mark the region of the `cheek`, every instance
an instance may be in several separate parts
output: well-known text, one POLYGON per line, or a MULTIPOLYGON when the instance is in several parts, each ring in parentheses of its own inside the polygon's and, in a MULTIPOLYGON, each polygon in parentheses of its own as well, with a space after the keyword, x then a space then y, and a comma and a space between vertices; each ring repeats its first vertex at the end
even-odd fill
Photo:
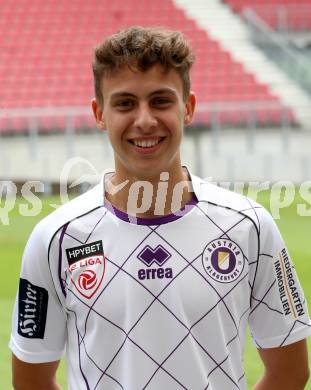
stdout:
POLYGON ((178 133, 182 131, 183 127, 184 119, 184 115, 182 111, 178 110, 177 110, 173 112, 171 112, 168 116, 167 112, 160 120, 164 123, 165 123, 166 127, 174 131, 174 133, 178 133))
POLYGON ((105 123, 106 127, 108 130, 108 132, 110 140, 119 140, 122 136, 122 135, 126 130, 129 125, 129 120, 124 116, 115 116, 112 118, 108 118, 105 123))
POLYGON ((182 115, 181 114, 177 114, 172 121, 172 127, 173 125, 175 135, 179 138, 182 136, 184 125, 184 119, 182 115))

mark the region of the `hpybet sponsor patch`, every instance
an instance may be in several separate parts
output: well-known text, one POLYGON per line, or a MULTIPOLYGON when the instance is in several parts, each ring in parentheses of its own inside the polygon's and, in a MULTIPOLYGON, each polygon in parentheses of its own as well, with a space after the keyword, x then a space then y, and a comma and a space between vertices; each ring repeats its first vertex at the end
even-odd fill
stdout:
POLYGON ((103 279, 105 271, 105 260, 102 241, 96 241, 88 244, 66 249, 66 253, 69 266, 70 278, 78 292, 84 297, 89 299, 92 298, 99 288, 103 279))
POLYGON ((283 310, 284 316, 290 320, 294 319, 294 321, 305 314, 303 303, 303 298, 300 292, 301 291, 296 278, 295 272, 286 249, 285 248, 278 252, 274 258, 274 269, 276 277, 278 291, 283 310))
POLYGON ((36 338, 43 339, 44 337, 48 304, 48 293, 46 289, 35 285, 26 280, 21 278, 19 285, 18 314, 18 333, 22 336, 28 338, 36 338))

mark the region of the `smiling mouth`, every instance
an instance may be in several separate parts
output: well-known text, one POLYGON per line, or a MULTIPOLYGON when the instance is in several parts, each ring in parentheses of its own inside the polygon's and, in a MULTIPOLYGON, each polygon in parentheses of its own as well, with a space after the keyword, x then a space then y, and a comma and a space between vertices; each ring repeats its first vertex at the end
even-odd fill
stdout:
POLYGON ((157 145, 162 142, 165 138, 166 137, 158 137, 158 138, 150 140, 138 140, 132 139, 134 140, 129 140, 129 142, 137 147, 142 148, 151 148, 157 145))

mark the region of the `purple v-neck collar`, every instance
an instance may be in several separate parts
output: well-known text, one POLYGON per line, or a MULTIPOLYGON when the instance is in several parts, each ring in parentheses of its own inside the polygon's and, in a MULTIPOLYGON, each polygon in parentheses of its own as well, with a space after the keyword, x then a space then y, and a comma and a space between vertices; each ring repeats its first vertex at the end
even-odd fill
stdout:
POLYGON ((111 212, 118 218, 126 222, 133 223, 139 225, 159 225, 168 223, 176 220, 182 217, 192 210, 198 202, 197 198, 194 196, 184 207, 179 210, 175 212, 170 214, 152 218, 136 217, 118 209, 105 199, 105 207, 111 212))
MULTIPOLYGON (((184 216, 192 210, 198 202, 198 196, 197 189, 193 182, 193 178, 191 172, 186 168, 188 167, 182 166, 187 170, 189 178, 190 179, 193 192, 193 196, 187 204, 179 210, 173 213, 166 215, 155 217, 153 218, 137 217, 133 215, 130 215, 123 211, 116 208, 105 198, 104 202, 104 206, 119 219, 133 224, 142 225, 148 225, 148 226, 165 224, 171 222, 175 221, 184 216)), ((105 182, 105 177, 103 177, 103 185, 105 182)), ((108 173, 113 174, 113 170, 108 173)), ((105 189, 104 192, 105 195, 105 189)))

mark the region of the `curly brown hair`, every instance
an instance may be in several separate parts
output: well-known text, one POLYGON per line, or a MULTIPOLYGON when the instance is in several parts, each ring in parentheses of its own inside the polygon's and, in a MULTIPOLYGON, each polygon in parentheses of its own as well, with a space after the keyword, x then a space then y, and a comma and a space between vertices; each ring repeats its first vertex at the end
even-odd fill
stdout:
POLYGON ((183 34, 178 31, 172 31, 157 27, 151 28, 146 28, 135 26, 118 32, 108 37, 99 45, 95 48, 93 66, 95 95, 98 102, 102 107, 103 99, 101 88, 102 78, 113 74, 118 71, 121 67, 126 66, 133 70, 145 71, 157 64, 161 65, 164 71, 168 71, 173 68, 181 77, 183 84, 183 97, 185 102, 188 98, 190 90, 190 79, 189 72, 191 67, 194 62, 194 54, 189 44, 183 34))

